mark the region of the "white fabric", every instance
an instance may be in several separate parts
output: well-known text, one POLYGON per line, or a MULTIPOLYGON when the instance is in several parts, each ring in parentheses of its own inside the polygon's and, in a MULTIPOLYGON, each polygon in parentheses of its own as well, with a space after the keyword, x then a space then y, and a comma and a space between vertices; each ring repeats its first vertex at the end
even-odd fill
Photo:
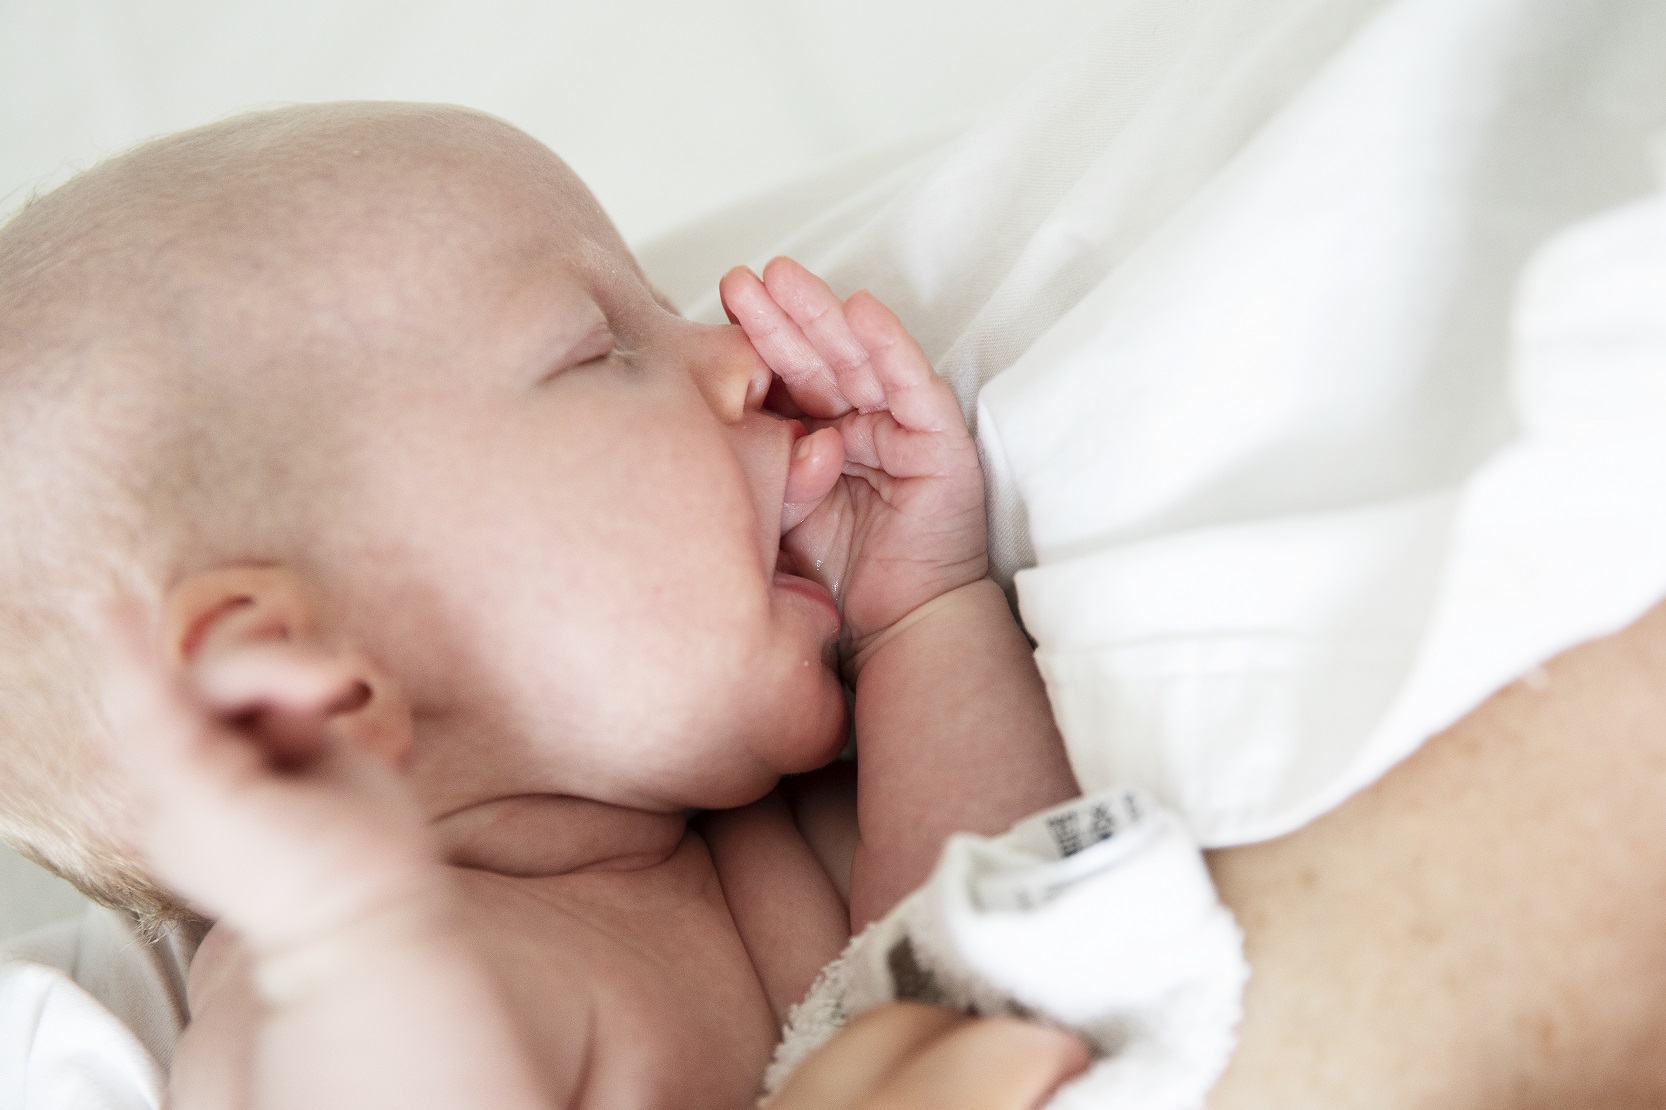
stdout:
POLYGON ((123 916, 92 905, 80 919, 33 934, 0 948, 0 1110, 154 1110, 161 1106, 174 1045, 186 1022, 185 977, 192 946, 174 937, 150 944, 138 937, 123 916))
POLYGON ((501 116, 556 148, 600 196, 630 242, 674 228, 705 211, 781 185, 856 151, 884 146, 941 126, 961 126, 996 102, 1098 8, 1094 0, 781 0, 761 6, 754 0, 633 0, 630 4, 500 0, 287 0, 280 4, 193 0, 17 0, 0 4, 0 218, 24 202, 29 194, 136 142, 274 104, 308 101, 390 99, 466 104, 501 116))
POLYGON ((801 1061, 851 1019, 887 1001, 903 998, 967 1009, 989 1016, 1016 1014, 1048 1020, 1081 1032, 1097 1056, 1090 1070, 1060 1089, 1049 1104, 1055 1110, 1114 1107, 1132 1110, 1183 1110, 1200 1107, 1231 1056, 1247 972, 1239 929, 1219 902, 1198 848, 1179 821, 1141 792, 1118 790, 1068 803, 1023 821, 994 840, 962 834, 950 840, 929 882, 854 940, 789 1015, 785 1038, 765 1079, 766 1091, 775 1092, 801 1061))
POLYGON ((1650 154, 1666 122, 1666 5, 1656 0, 1120 0, 1105 22, 983 124, 776 244, 847 291, 866 286, 897 309, 975 418, 990 484, 993 557, 1017 596, 1083 789, 1137 782, 1179 811, 1206 847, 1247 842, 1291 831, 1354 793, 1503 684, 1567 647, 1626 625, 1666 593, 1666 410, 1658 201, 1573 231, 1575 224, 1659 187, 1650 154))

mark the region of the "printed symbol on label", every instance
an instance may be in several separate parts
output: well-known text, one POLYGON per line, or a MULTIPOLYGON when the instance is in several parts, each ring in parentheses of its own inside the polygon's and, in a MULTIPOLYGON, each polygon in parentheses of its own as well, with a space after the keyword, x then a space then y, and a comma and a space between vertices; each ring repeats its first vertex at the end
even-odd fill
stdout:
POLYGON ((1075 854, 1085 847, 1080 830, 1079 814, 1075 809, 1047 817, 1047 826, 1062 856, 1067 857, 1075 854))
POLYGON ((1103 802, 1098 802, 1091 807, 1089 822, 1089 838, 1094 844, 1110 838, 1118 832, 1118 822, 1110 804, 1103 802))

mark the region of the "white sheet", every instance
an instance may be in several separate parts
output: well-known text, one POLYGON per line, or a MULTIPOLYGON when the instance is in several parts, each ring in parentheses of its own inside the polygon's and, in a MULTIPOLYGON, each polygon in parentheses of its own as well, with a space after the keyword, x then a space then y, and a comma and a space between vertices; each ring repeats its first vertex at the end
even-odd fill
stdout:
POLYGON ((0 1110, 153 1110, 160 1105, 175 1043, 186 1021, 185 972, 193 946, 173 937, 151 945, 139 939, 124 917, 94 905, 79 918, 15 940, 0 949, 0 1110))
POLYGON ((1104 25, 982 126, 777 244, 848 290, 866 285, 897 308, 976 419, 990 481, 995 561, 1015 588, 1083 788, 1142 784, 1186 816, 1201 842, 1213 847, 1280 835, 1337 804, 1512 678, 1570 645, 1626 625, 1666 592, 1666 357, 1661 204, 1618 214, 1548 249, 1545 242, 1577 222, 1657 187, 1650 152, 1666 122, 1666 6, 1655 0, 1122 0, 1104 25))

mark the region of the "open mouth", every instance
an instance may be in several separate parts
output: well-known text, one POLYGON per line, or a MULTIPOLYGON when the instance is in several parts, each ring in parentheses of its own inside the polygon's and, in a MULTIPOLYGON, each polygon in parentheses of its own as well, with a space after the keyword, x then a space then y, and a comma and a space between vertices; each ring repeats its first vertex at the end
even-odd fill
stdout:
POLYGON ((796 572, 791 554, 783 551, 773 576, 773 587, 803 597, 826 609, 831 616, 835 629, 842 624, 842 615, 831 591, 820 582, 796 572))
POLYGON ((802 578, 807 578, 800 567, 797 556, 786 548, 783 544, 778 551, 774 571, 777 576, 786 576, 802 578))
POLYGON ((774 569, 774 576, 778 583, 783 579, 788 579, 809 584, 818 594, 827 596, 831 600, 834 592, 814 575, 814 567, 805 565, 800 556, 787 549, 784 542, 785 534, 783 532, 783 542, 778 549, 774 569))
POLYGON ((837 622, 842 624, 842 619, 834 593, 808 572, 813 569, 802 565, 799 556, 787 549, 783 543, 778 549, 773 574, 773 586, 812 600, 829 611, 837 622))
POLYGON ((833 622, 843 623, 834 593, 815 576, 818 569, 787 548, 785 541, 788 534, 808 517, 827 495, 843 464, 843 448, 837 433, 824 430, 814 433, 798 418, 785 418, 783 422, 788 430, 786 472, 781 492, 782 502, 779 530, 780 538, 775 555, 772 578, 774 587, 812 601, 825 610, 833 622))

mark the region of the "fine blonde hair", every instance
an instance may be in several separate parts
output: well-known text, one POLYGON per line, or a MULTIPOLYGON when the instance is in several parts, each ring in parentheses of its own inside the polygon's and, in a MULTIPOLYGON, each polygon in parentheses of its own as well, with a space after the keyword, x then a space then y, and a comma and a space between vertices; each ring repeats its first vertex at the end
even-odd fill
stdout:
POLYGON ((425 105, 323 105, 261 112, 155 141, 93 168, 29 205, 0 229, 0 837, 98 900, 156 924, 185 914, 183 906, 150 877, 138 850, 136 803, 113 753, 122 741, 101 713, 96 612, 116 595, 157 601, 189 565, 256 552, 280 560, 304 559, 333 516, 332 446, 300 436, 318 434, 303 397, 292 412, 260 389, 282 366, 268 363, 262 309, 318 294, 305 278, 277 279, 313 250, 339 251, 338 225, 359 211, 341 201, 344 180, 383 200, 403 187, 425 204, 439 174, 449 190, 457 168, 548 156, 528 138, 483 114, 425 105), (425 153, 407 156, 413 138, 425 153))
POLYGON ((135 803, 111 754, 114 742, 100 709, 99 656, 90 618, 101 601, 151 580, 142 546, 142 484, 134 478, 133 431, 143 418, 116 387, 124 356, 101 345, 91 323, 100 311, 99 291, 81 280, 110 243, 76 218, 86 214, 75 193, 98 187, 77 182, 30 204, 0 229, 0 839, 104 905, 130 913, 148 933, 189 915, 183 904, 152 878, 134 843, 135 803))

